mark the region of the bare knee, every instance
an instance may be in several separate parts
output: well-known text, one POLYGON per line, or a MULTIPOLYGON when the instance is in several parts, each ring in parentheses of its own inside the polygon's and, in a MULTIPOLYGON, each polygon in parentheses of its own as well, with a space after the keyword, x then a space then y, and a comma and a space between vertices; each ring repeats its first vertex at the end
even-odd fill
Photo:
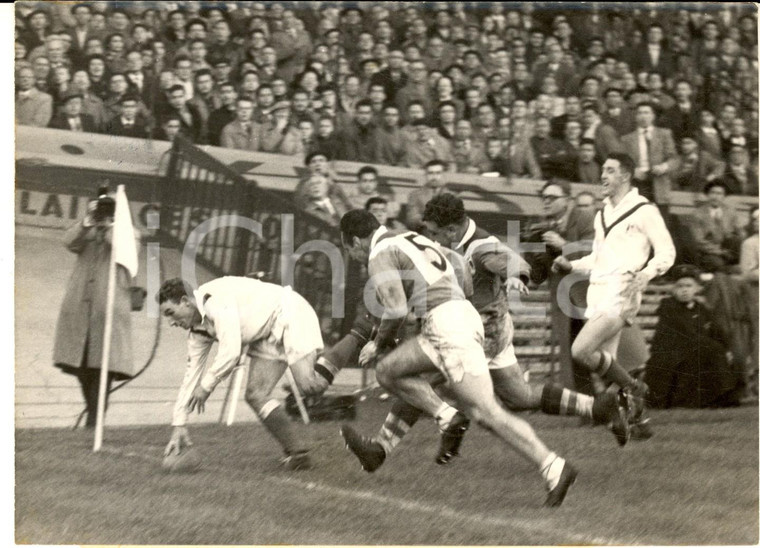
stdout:
POLYGON ((579 344, 577 340, 573 344, 571 348, 572 357, 575 362, 580 364, 587 368, 587 369, 591 369, 591 361, 593 353, 593 349, 584 344, 579 344))
POLYGON ((245 400, 256 413, 259 413, 262 407, 267 401, 271 399, 271 391, 266 392, 256 387, 247 387, 245 393, 245 400))
POLYGON ((512 367, 500 370, 498 376, 492 372, 492 378, 494 386, 494 391, 497 397, 509 409, 516 410, 526 410, 535 408, 535 399, 530 385, 526 383, 522 376, 522 372, 517 368, 512 367))

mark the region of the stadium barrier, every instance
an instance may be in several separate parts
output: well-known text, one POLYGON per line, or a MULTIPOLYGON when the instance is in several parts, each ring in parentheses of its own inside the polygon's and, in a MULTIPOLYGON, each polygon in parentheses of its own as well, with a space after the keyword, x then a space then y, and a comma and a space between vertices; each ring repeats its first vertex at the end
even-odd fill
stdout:
MULTIPOLYGON (((175 143, 18 126, 16 137, 16 224, 65 229, 81 216, 101 181, 108 178, 112 185, 125 184, 137 224, 145 226, 148 209, 157 205, 161 212, 158 239, 164 245, 183 248, 192 234, 205 236, 197 241, 198 262, 219 275, 263 272, 267 278, 280 284, 284 273, 290 273, 286 279, 317 308, 328 344, 351 324, 360 287, 331 283, 329 262, 324 254, 310 251, 297 258, 298 248, 307 241, 324 240, 340 249, 337 229, 296 209, 291 198, 297 183, 308 174, 303 158, 193 145, 179 138, 175 143), (236 226, 204 225, 215 215, 240 215, 259 224, 261 235, 236 226), (347 306, 345 318, 332 319, 332 297, 339 288, 345 290, 347 306), (283 221, 293 237, 282 244, 283 221), (284 248, 290 257, 281 257, 284 248)), ((474 220, 492 233, 506 237, 508 221, 522 221, 541 215, 539 193, 543 181, 512 177, 508 179, 449 173, 445 177, 450 188, 460 194, 474 220)), ((552 323, 548 308, 548 291, 540 290, 515 313, 517 354, 527 364, 543 364, 551 373, 559 365, 558 338, 551 338, 552 323)), ((406 202, 408 194, 423 183, 423 170, 377 165, 381 186, 392 193, 399 204, 406 202)), ((349 191, 362 164, 334 160, 331 164, 332 179, 349 191)), ((681 215, 690 213, 695 205, 692 193, 674 192, 671 212, 681 215)), ((731 196, 728 201, 743 212, 758 202, 757 197, 731 196)), ((573 184, 573 192, 594 191, 593 185, 573 184)), ((348 263, 349 281, 357 279, 357 265, 348 263)), ((644 315, 642 327, 651 329, 651 317, 644 315)))

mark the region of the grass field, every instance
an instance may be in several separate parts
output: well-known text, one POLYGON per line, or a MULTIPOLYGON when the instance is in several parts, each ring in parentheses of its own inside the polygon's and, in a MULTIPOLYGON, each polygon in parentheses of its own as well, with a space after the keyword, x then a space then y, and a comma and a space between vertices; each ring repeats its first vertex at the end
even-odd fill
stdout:
MULTIPOLYGON (((161 454, 170 432, 169 427, 114 428, 106 432, 104 452, 91 454, 92 434, 81 430, 16 430, 16 543, 54 544, 473 544, 478 545, 565 544, 758 544, 758 408, 750 406, 726 410, 680 410, 653 414, 656 436, 618 449, 611 435, 602 428, 580 428, 575 419, 526 415, 548 446, 571 460, 581 472, 561 509, 541 509, 544 495, 540 478, 533 468, 480 429, 469 431, 460 458, 447 468, 433 464, 438 438, 432 421, 421 421, 387 462, 373 475, 361 471, 355 458, 344 450, 335 421, 300 427, 313 444, 315 469, 290 473, 278 467, 279 449, 258 424, 191 427, 191 434, 204 459, 203 469, 192 475, 166 475, 159 470, 161 454)), ((373 399, 361 404, 355 426, 367 432, 375 432, 390 404, 373 399)))

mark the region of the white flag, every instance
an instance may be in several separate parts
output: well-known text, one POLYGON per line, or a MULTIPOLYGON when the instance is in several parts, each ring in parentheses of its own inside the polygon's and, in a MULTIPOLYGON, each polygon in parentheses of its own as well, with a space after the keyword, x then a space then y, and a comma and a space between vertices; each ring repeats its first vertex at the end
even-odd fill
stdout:
POLYGON ((124 184, 117 187, 112 243, 112 250, 115 262, 123 266, 129 271, 131 276, 136 277, 138 270, 138 256, 134 230, 128 201, 124 188, 124 184))

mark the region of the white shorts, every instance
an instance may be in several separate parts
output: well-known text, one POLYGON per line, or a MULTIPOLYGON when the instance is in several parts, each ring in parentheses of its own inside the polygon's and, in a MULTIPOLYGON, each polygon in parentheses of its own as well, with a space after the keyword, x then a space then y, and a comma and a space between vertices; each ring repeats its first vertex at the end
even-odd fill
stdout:
POLYGON ((319 320, 312 306, 299 294, 287 287, 283 297, 280 309, 276 312, 270 333, 268 337, 252 343, 248 353, 252 356, 270 360, 285 361, 290 365, 295 363, 307 355, 315 351, 320 352, 324 347, 319 320))
POLYGON ((436 307, 423 318, 421 332, 417 337, 420 346, 425 353, 450 382, 460 382, 465 373, 477 376, 488 373, 488 362, 483 349, 484 334, 480 315, 469 301, 457 300, 444 303, 436 307))
POLYGON ((589 286, 587 297, 587 308, 584 316, 588 319, 603 315, 613 318, 621 317, 628 325, 632 325, 641 305, 642 297, 642 292, 638 291, 625 295, 628 285, 633 278, 633 274, 602 281, 592 281, 589 286))
POLYGON ((489 361, 488 366, 489 370, 500 369, 519 365, 515 352, 514 346, 511 342, 498 354, 489 361))

